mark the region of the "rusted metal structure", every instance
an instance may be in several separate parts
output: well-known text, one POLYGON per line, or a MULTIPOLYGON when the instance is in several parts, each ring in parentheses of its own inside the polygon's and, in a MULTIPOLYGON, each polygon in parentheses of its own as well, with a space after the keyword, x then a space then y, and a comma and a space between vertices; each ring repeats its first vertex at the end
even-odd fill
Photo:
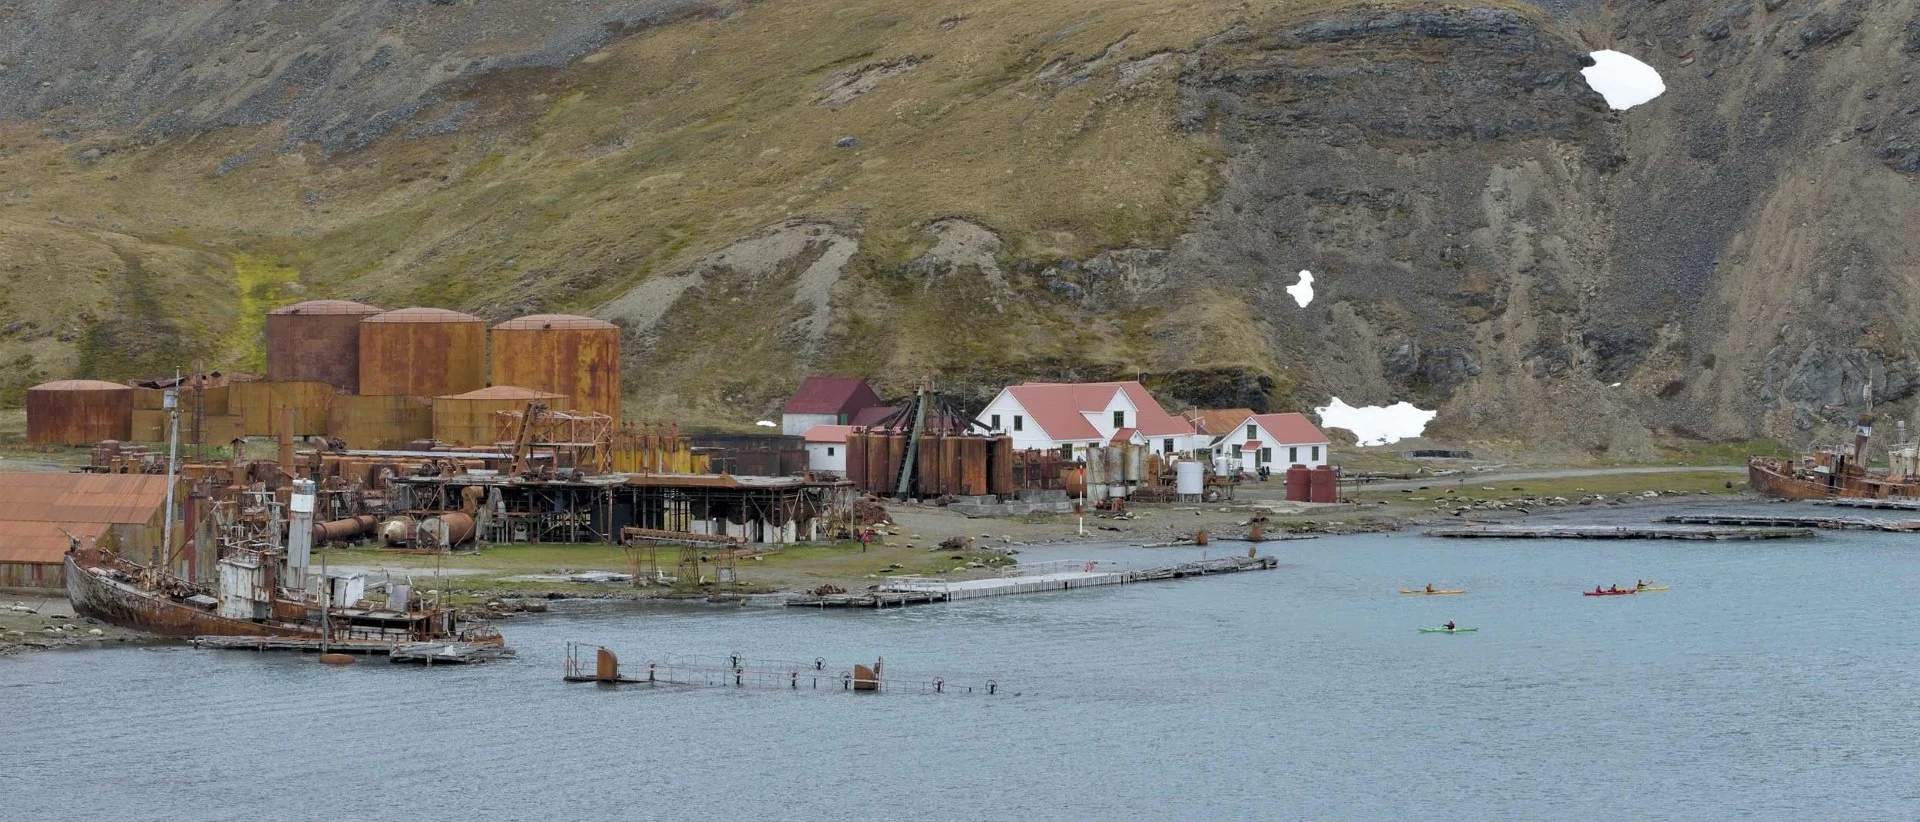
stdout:
POLYGON ((565 395, 569 401, 557 404, 555 408, 608 415, 617 426, 620 420, 620 329, 612 323, 587 317, 561 314, 540 314, 509 320, 494 326, 491 332, 490 375, 494 386, 518 386, 565 395))
POLYGON ((363 395, 401 395, 427 397, 460 394, 486 386, 487 337, 485 323, 477 317, 451 310, 415 307, 390 311, 364 318, 359 325, 359 393, 363 395))
POLYGON ((342 395, 335 396, 328 413, 326 431, 329 437, 343 441, 349 448, 368 449, 391 449, 404 448, 415 442, 431 439, 433 435, 433 411, 430 399, 403 395, 342 395))
POLYGON ((537 450, 550 455, 549 467, 585 470, 593 474, 611 471, 613 430, 611 419, 605 415, 585 412, 563 412, 547 410, 537 399, 522 403, 521 410, 501 410, 494 413, 494 443, 515 443, 514 452, 518 456, 521 447, 539 446, 537 450))
POLYGON ((694 453, 689 438, 680 434, 676 426, 660 424, 628 424, 622 425, 613 431, 610 445, 612 470, 624 473, 664 473, 697 474, 709 473, 707 455, 694 453))
POLYGON ((524 411, 529 402, 539 402, 554 408, 563 408, 569 397, 562 394, 511 385, 496 385, 460 394, 435 397, 432 402, 432 438, 445 445, 458 446, 494 445, 501 441, 496 438, 498 422, 495 415, 502 411, 524 411))
POLYGON ((381 308, 346 300, 310 300, 271 310, 265 317, 266 379, 275 382, 323 382, 349 393, 359 393, 359 367, 360 321, 383 312, 381 308))
POLYGON ((331 407, 340 394, 336 387, 327 382, 275 382, 259 381, 235 383, 229 387, 229 407, 232 415, 240 418, 242 428, 246 436, 279 436, 286 419, 284 409, 293 409, 290 434, 297 437, 327 435, 331 407))
POLYGON ((33 386, 26 391, 27 431, 28 443, 60 445, 89 445, 102 440, 128 440, 132 435, 134 388, 121 384, 96 380, 61 380, 33 386))
POLYGON ((148 475, 107 476, 65 473, 17 472, 0 474, 0 587, 63 590, 66 584, 63 556, 73 547, 115 550, 145 556, 162 541, 166 478, 148 475))
MULTIPOLYGON (((1920 459, 1920 447, 1911 442, 1898 442, 1889 451, 1889 472, 1885 474, 1870 472, 1867 467, 1875 417, 1870 414, 1861 414, 1857 421, 1854 440, 1850 448, 1835 446, 1817 448, 1798 461, 1757 456, 1748 458, 1749 482, 1754 491, 1767 496, 1790 499, 1861 498, 1876 499, 1920 497, 1920 459)), ((1898 429, 1899 439, 1905 440, 1905 426, 1903 421, 1898 429)))

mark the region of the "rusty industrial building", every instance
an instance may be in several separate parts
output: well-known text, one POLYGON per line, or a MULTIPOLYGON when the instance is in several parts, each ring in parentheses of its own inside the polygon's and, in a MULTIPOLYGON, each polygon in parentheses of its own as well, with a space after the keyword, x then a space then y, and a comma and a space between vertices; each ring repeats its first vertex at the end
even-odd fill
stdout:
POLYGON ((126 385, 96 380, 62 380, 33 386, 26 391, 27 429, 26 435, 28 443, 58 445, 88 445, 101 440, 130 438, 131 433, 134 390, 126 385))
POLYGON ((359 325, 359 393, 366 395, 403 395, 429 397, 466 393, 486 386, 487 328, 481 318, 455 311, 435 308, 406 308, 366 317, 359 325))
POLYGON ((491 333, 490 373, 493 386, 513 386, 561 394, 567 398, 566 408, 575 411, 605 414, 617 424, 620 420, 620 328, 606 321, 573 315, 545 314, 512 319, 494 326, 491 333))
POLYGON ((310 300, 269 311, 265 319, 266 379, 271 382, 323 382, 347 393, 360 393, 359 374, 360 322, 368 317, 383 313, 384 309, 356 302, 341 300, 310 300))
POLYGON ((65 591, 64 555, 76 543, 143 557, 160 544, 165 520, 166 479, 160 476, 18 472, 0 474, 0 588, 65 591))

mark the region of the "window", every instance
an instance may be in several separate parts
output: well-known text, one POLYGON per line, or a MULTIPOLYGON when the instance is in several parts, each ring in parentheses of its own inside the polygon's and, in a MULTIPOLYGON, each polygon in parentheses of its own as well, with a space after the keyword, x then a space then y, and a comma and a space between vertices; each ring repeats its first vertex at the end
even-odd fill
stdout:
POLYGON ((1117 410, 1113 412, 1113 424, 1116 429, 1126 427, 1124 410, 1117 410))
POLYGON ((826 454, 829 458, 835 456, 835 446, 828 446, 826 449, 826 454))
POLYGON ((1232 445, 1232 454, 1235 459, 1240 459, 1243 455, 1243 446, 1238 444, 1232 445))
POLYGON ((997 431, 1001 429, 1001 416, 998 414, 993 414, 990 418, 990 429, 997 431))
POLYGON ((1299 464, 1298 453, 1297 455, 1298 447, 1289 447, 1289 464, 1299 464))
POLYGON ((1268 447, 1261 448, 1257 459, 1257 463, 1263 465, 1270 463, 1272 460, 1272 448, 1268 447))
POLYGON ((1073 447, 1070 443, 1065 445, 1061 446, 1061 454, 1063 459, 1071 460, 1073 457, 1073 447))
POLYGON ((1258 438, 1257 428, 1256 424, 1250 423, 1245 427, 1245 437, 1250 440, 1258 438))
POLYGON ((1321 458, 1321 450, 1320 446, 1311 446, 1311 458, 1314 462, 1318 462, 1321 458))
POLYGON ((1023 430, 1023 415, 1014 415, 1012 418, 1012 430, 1018 432, 1023 430))
POLYGON ((1172 438, 1166 438, 1163 442, 1163 453, 1169 454, 1173 453, 1175 446, 1175 440, 1172 438))

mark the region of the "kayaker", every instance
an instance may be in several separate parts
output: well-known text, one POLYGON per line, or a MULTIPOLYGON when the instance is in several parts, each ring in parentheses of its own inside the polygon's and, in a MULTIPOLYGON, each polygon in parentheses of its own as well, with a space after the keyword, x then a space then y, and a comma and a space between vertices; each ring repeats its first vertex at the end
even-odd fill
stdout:
POLYGON ((1455 621, 1449 620, 1444 623, 1443 627, 1450 631, 1452 631, 1456 629, 1455 621))
POLYGON ((1604 593, 1603 589, 1600 585, 1596 585, 1594 592, 1596 594, 1604 593))
POLYGON ((1619 591, 1617 585, 1609 586, 1608 593, 1618 593, 1619 591))
POLYGON ((1435 590, 1433 585, 1430 583, 1425 586, 1425 593, 1432 594, 1435 590))

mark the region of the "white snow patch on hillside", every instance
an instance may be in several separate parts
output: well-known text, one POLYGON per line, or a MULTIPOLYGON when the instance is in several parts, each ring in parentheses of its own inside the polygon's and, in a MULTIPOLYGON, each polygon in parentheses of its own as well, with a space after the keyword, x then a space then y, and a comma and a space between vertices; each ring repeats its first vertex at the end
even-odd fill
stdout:
POLYGON ((1596 64, 1581 71, 1590 86, 1604 97, 1613 110, 1626 110, 1647 102, 1661 95, 1666 89, 1662 78, 1653 67, 1629 55, 1614 50, 1600 50, 1589 54, 1596 64))
POLYGON ((1299 307, 1307 307, 1315 297, 1312 285, 1315 276, 1308 270, 1300 270, 1299 279, 1295 285, 1284 288, 1293 298, 1299 307))
POLYGON ((1419 437, 1428 423, 1437 415, 1437 411, 1420 409, 1405 401, 1388 406, 1353 407, 1334 396, 1328 405, 1315 409, 1324 427, 1341 428, 1354 432, 1360 446, 1390 444, 1401 439, 1419 437))

